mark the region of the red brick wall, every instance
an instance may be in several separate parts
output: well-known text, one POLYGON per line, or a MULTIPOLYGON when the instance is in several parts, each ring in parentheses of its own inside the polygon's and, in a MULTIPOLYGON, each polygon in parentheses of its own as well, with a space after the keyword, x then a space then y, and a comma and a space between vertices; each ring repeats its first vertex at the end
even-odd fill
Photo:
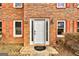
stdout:
POLYGON ((5 42, 6 43, 23 43, 23 37, 19 38, 21 37, 17 38, 13 37, 13 21, 16 20, 21 20, 19 19, 23 20, 24 16, 23 18, 24 13, 23 9, 24 10, 23 8, 19 8, 18 10, 18 8, 14 8, 13 5, 13 3, 3 3, 1 8, 0 9, 0 18, 2 21, 2 36, 3 36, 1 41, 5 42))
POLYGON ((75 8, 78 6, 75 4, 76 5, 72 4, 68 4, 70 3, 66 4, 66 8, 62 9, 63 8, 58 9, 60 8, 57 8, 55 3, 53 4, 54 3, 50 4, 43 3, 45 4, 40 3, 38 4, 24 4, 24 23, 25 21, 24 26, 24 45, 26 46, 30 44, 30 40, 29 42, 30 36, 30 30, 29 29, 30 25, 29 21, 30 23, 30 18, 37 18, 41 17, 42 18, 47 18, 45 17, 49 18, 50 22, 51 23, 52 18, 54 23, 53 24, 50 24, 50 45, 51 45, 55 44, 57 37, 57 20, 59 20, 64 19, 66 22, 66 32, 70 33, 68 32, 74 32, 75 30, 74 29, 73 22, 76 20, 78 20, 79 16, 78 17, 79 13, 79 9, 75 8))
POLYGON ((50 24, 50 45, 54 45, 56 41, 57 37, 57 20, 59 20, 64 19, 66 22, 66 32, 76 32, 76 26, 77 28, 76 24, 76 20, 78 20, 79 18, 79 9, 75 8, 78 6, 75 4, 69 4, 69 3, 65 6, 67 7, 63 9, 59 9, 57 8, 55 3, 53 4, 54 3, 50 4, 45 4, 47 3, 42 4, 40 3, 36 4, 28 3, 30 4, 26 3, 24 4, 24 8, 20 8, 18 9, 14 8, 12 3, 9 4, 9 3, 4 4, 6 3, 2 4, 3 5, 1 9, 0 7, 0 18, 2 21, 2 30, 3 28, 2 33, 3 35, 2 40, 2 41, 10 43, 24 43, 24 46, 30 45, 30 18, 49 18, 50 24), (21 37, 17 38, 14 38, 13 35, 13 22, 15 19, 20 20, 18 19, 22 19, 23 23, 23 37, 19 38, 21 37), (53 23, 51 23, 51 21, 53 18, 53 23))

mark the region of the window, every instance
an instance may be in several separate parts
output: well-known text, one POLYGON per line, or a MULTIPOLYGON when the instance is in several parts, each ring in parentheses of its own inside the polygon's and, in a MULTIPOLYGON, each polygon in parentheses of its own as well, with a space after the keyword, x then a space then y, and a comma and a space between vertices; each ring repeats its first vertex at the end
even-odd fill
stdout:
POLYGON ((0 6, 2 6, 2 3, 0 3, 0 6))
POLYGON ((77 23, 77 32, 79 32, 79 20, 77 23))
POLYGON ((64 3, 57 3, 57 8, 65 8, 66 6, 66 4, 64 3))
POLYGON ((0 20, 0 37, 2 37, 2 22, 0 20))
POLYGON ((18 21, 14 21, 14 37, 22 37, 22 21, 20 20, 16 20, 18 21))
POLYGON ((59 20, 57 23, 57 37, 63 37, 63 33, 65 32, 65 21, 63 20, 59 20))
POLYGON ((79 3, 77 3, 77 8, 79 8, 79 3))
POLYGON ((2 5, 2 3, 0 3, 0 8, 2 5))
POLYGON ((14 3, 14 7, 17 8, 22 8, 22 3, 14 3))

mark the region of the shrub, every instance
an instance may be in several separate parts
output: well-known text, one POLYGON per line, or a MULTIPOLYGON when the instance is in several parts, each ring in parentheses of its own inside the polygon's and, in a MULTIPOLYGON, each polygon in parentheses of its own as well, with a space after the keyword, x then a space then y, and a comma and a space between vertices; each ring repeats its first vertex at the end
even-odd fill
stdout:
POLYGON ((65 40, 68 41, 72 40, 76 42, 79 42, 79 33, 66 33, 65 36, 65 40))
POLYGON ((75 53, 75 51, 79 51, 79 33, 66 33, 65 36, 65 43, 66 47, 68 47, 74 51, 75 53))

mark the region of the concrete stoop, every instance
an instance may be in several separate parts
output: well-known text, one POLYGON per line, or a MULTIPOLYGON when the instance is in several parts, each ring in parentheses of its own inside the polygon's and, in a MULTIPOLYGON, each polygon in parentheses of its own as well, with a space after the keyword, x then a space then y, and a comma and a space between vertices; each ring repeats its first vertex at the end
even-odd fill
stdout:
POLYGON ((24 54, 30 56, 58 56, 59 54, 55 48, 48 46, 47 46, 45 50, 41 51, 39 51, 35 50, 33 46, 29 46, 27 47, 22 47, 21 51, 20 49, 20 54, 24 54))

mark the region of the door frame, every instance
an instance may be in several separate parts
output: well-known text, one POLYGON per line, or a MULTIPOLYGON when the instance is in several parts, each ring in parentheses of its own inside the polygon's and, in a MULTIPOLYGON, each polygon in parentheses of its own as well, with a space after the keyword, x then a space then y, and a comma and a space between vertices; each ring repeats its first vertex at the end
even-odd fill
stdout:
POLYGON ((45 23, 47 20, 48 24, 48 41, 45 42, 45 45, 49 45, 49 18, 30 18, 30 45, 35 45, 34 42, 33 40, 32 42, 32 21, 36 20, 37 19, 41 19, 39 20, 45 19, 45 23))

